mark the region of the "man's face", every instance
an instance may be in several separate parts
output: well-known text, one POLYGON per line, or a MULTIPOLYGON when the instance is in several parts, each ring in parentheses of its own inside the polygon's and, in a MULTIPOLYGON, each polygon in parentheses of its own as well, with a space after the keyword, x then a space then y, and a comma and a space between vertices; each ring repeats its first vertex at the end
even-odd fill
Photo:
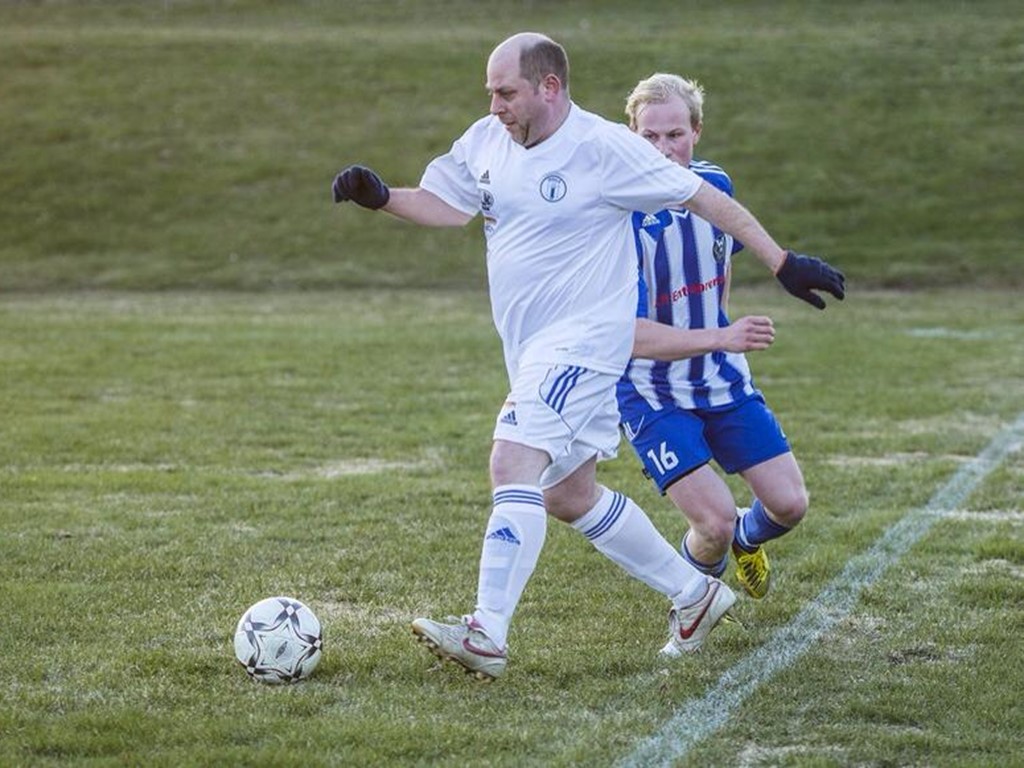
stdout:
POLYGON ((543 132, 547 126, 550 109, 542 88, 537 88, 520 76, 518 53, 496 53, 488 63, 486 87, 491 99, 490 110, 505 126, 514 141, 525 146, 530 146, 544 138, 543 132))
POLYGON ((673 95, 668 101, 661 103, 650 103, 643 107, 636 117, 635 132, 650 142, 666 157, 683 166, 688 166, 693 158, 694 148, 699 140, 701 129, 700 124, 695 130, 692 126, 689 109, 683 99, 673 95))

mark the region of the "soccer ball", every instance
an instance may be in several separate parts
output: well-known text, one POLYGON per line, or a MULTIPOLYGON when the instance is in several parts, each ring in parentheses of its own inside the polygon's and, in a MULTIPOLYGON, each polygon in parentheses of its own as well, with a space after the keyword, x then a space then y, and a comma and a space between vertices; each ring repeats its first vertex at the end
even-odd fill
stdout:
POLYGON ((278 596, 259 601, 246 610, 237 625, 234 640, 236 658, 252 678, 260 682, 276 684, 297 682, 309 676, 320 662, 322 648, 322 632, 320 622, 312 611, 302 602, 292 597, 278 596))

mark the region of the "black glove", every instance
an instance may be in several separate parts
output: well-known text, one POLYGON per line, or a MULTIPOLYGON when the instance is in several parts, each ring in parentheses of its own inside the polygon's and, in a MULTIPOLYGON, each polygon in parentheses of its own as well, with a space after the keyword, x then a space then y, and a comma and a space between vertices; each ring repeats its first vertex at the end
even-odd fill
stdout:
POLYGON ((350 200, 364 207, 376 210, 386 205, 390 198, 390 192, 387 186, 375 172, 368 168, 358 165, 350 165, 337 174, 332 185, 333 201, 337 203, 350 200))
POLYGON ((845 278, 842 272, 834 268, 826 262, 816 257, 800 255, 788 250, 786 258, 776 275, 777 279, 788 292, 820 309, 825 309, 825 301, 812 290, 826 291, 841 301, 845 295, 845 278))

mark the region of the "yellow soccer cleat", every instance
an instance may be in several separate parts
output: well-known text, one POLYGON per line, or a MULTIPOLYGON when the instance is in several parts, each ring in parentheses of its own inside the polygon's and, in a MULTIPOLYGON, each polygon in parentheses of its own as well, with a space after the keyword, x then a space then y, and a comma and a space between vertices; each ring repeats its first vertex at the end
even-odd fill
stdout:
POLYGON ((732 550, 737 562, 736 577, 738 582, 753 599, 762 599, 768 593, 770 580, 770 564, 764 546, 760 546, 752 552, 747 552, 741 548, 734 542, 732 546, 732 550))

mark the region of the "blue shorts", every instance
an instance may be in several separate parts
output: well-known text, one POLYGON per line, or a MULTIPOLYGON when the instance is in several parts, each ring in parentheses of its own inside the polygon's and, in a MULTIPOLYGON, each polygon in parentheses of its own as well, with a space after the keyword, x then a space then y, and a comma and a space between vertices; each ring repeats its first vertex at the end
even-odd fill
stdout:
POLYGON ((788 441, 780 425, 761 395, 757 394, 735 405, 723 408, 688 410, 670 407, 656 413, 656 418, 643 423, 639 431, 625 430, 633 447, 644 466, 644 472, 656 485, 662 494, 677 480, 714 459, 727 474, 736 474, 791 450, 788 441))

